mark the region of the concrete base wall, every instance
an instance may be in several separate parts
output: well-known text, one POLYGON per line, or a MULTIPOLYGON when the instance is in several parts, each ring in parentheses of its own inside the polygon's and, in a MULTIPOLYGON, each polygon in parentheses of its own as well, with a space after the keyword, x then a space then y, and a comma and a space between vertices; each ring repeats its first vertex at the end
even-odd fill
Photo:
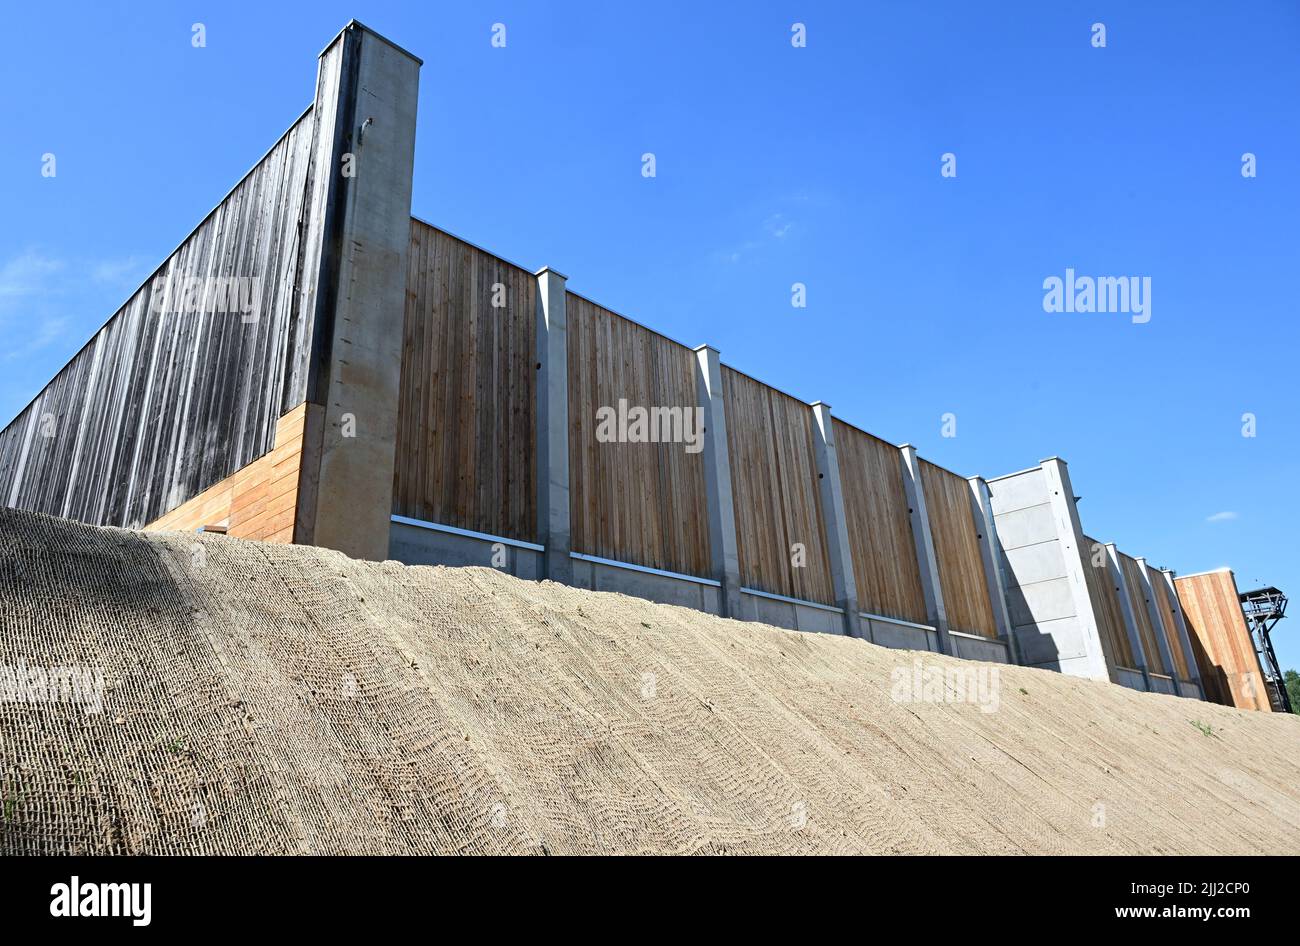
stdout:
POLYGON ((875 616, 864 614, 861 617, 863 631, 874 644, 890 648, 937 652, 941 652, 938 634, 934 628, 924 627, 896 622, 875 616))
MULTIPOLYGON (((495 540, 434 530, 395 522, 391 525, 388 558, 410 565, 430 565, 494 567, 493 561, 495 540)), ((538 581, 542 573, 541 553, 531 549, 504 545, 505 565, 500 569, 519 578, 538 581)))
POLYGON ((1143 676, 1139 671, 1133 670, 1127 668, 1117 667, 1115 671, 1116 677, 1115 682, 1126 687, 1140 691, 1146 692, 1147 688, 1143 676))
POLYGON ((999 640, 979 636, 949 631, 956 656, 967 659, 1001 663, 1011 663, 1008 646, 999 640))
POLYGON ((1170 695, 1176 695, 1174 685, 1172 678, 1155 674, 1150 674, 1151 686, 1151 690, 1154 692, 1164 693, 1170 695))
POLYGON ((719 587, 669 575, 657 574, 586 559, 572 559, 573 586, 591 590, 615 592, 638 597, 659 603, 687 607, 713 614, 721 614, 719 587))
MULTIPOLYGON (((543 552, 511 544, 494 537, 394 521, 390 528, 389 557, 404 564, 494 567, 493 556, 504 554, 504 571, 527 580, 541 580, 543 573, 543 552)), ((572 557, 572 585, 591 590, 615 592, 720 615, 722 589, 716 584, 585 557, 572 557)), ((771 597, 742 590, 740 618, 798 631, 834 634, 844 634, 843 612, 806 602, 771 597)), ((939 638, 934 628, 899 622, 877 616, 861 614, 862 635, 882 647, 941 653, 939 638)), ((960 633, 952 635, 957 656, 975 660, 1010 663, 1006 645, 1001 641, 960 633)))
POLYGON ((844 635, 844 620, 842 611, 824 609, 813 605, 786 600, 771 598, 742 589, 740 597, 741 619, 755 621, 795 630, 844 635))

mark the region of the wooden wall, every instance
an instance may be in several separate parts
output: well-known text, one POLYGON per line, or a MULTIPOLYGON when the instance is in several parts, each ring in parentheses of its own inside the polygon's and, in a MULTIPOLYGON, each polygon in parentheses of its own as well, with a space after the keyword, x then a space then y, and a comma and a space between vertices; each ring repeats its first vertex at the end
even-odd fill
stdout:
POLYGON ((1142 580, 1140 568, 1136 560, 1121 552, 1119 557, 1122 564, 1136 623, 1150 672, 1165 675, 1171 675, 1171 669, 1165 665, 1161 650, 1157 642, 1156 631, 1152 624, 1146 603, 1147 596, 1142 580))
POLYGON ((928 621, 904 484, 901 454, 897 447, 836 419, 834 429, 848 535, 860 608, 868 613, 924 624, 928 621))
POLYGON ((922 458, 920 469, 945 608, 950 629, 995 638, 997 634, 979 543, 982 532, 976 527, 970 483, 962 477, 922 458))
POLYGON ((1084 536, 1086 562, 1085 571, 1090 597, 1100 632, 1113 660, 1118 666, 1136 671, 1136 660, 1127 631, 1119 595, 1119 590, 1112 579, 1108 563, 1108 556, 1103 544, 1092 538, 1084 536), (1099 566, 1094 564, 1094 557, 1098 553, 1101 557, 1099 566), (1100 549, 1100 553, 1094 552, 1094 548, 1100 549))
POLYGON ((537 536, 536 469, 536 276, 420 221, 412 220, 394 479, 394 514, 530 542, 537 536), (505 285, 504 307, 493 308, 494 283, 505 285))
POLYGON ((271 450, 279 417, 304 399, 306 339, 312 314, 298 291, 298 230, 309 171, 313 123, 308 111, 205 220, 0 435, 0 503, 106 526, 141 527, 193 498, 271 450), (255 321, 245 321, 238 311, 175 312, 185 277, 249 277, 261 280, 260 304, 255 321))
POLYGON ((831 605, 834 601, 813 447, 812 409, 806 404, 724 365, 722 373, 741 580, 744 587, 831 605), (802 567, 792 567, 792 545, 803 544, 807 560, 802 567))
POLYGON ((1272 711, 1259 662, 1240 604, 1238 591, 1232 571, 1223 570, 1175 579, 1175 587, 1184 613, 1207 699, 1225 705, 1264 711, 1272 711))
POLYGON ((1156 609, 1169 645, 1171 655, 1179 680, 1190 680, 1187 658, 1183 651, 1181 636, 1178 630, 1172 606, 1167 593, 1163 573, 1157 569, 1147 565, 1147 572, 1152 588, 1156 609))
POLYGON ((566 300, 568 361, 571 539, 574 551, 650 567, 711 578, 702 435, 696 379, 696 356, 687 348, 570 292, 566 300), (596 413, 603 406, 618 409, 620 398, 630 407, 675 407, 698 419, 690 428, 697 440, 689 453, 684 443, 598 442, 596 413))
POLYGON ((288 544, 292 542, 298 492, 305 418, 308 406, 303 403, 278 420, 274 449, 145 527, 152 531, 195 531, 203 527, 224 526, 231 537, 288 544))

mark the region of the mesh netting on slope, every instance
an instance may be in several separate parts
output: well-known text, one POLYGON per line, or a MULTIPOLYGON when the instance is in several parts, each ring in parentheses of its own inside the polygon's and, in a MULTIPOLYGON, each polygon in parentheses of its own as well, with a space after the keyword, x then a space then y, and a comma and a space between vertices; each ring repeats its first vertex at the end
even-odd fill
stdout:
POLYGON ((1294 718, 1239 711, 1021 668, 1000 668, 881 648, 857 640, 784 631, 614 595, 522 581, 488 569, 446 569, 357 562, 330 551, 194 536, 99 529, 0 509, 0 854, 87 853, 1061 852, 1204 853, 1294 851, 1300 842, 1300 731, 1294 718), (996 699, 964 703, 898 688, 935 668, 982 669, 996 699))

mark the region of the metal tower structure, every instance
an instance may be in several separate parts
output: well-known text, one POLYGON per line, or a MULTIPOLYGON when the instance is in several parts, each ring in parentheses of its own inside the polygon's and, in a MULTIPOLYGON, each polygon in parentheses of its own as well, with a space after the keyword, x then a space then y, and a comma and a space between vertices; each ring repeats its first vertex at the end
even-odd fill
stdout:
POLYGON ((1285 615, 1287 596, 1277 588, 1271 586, 1240 593, 1239 599, 1270 690, 1270 698, 1274 707, 1288 713, 1293 711, 1282 673, 1271 642, 1270 633, 1274 627, 1285 615))

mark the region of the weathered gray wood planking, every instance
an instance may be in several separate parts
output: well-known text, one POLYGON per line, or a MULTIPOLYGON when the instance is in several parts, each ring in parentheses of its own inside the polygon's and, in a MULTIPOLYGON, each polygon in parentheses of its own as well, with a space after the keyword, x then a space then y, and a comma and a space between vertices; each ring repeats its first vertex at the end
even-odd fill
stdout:
POLYGON ((315 124, 310 109, 70 362, 0 434, 0 503, 103 525, 141 527, 267 452, 273 444, 277 418, 304 399, 311 312, 301 299, 299 233, 305 216, 315 124), (258 290, 254 321, 229 305, 215 306, 209 282, 199 312, 184 312, 182 278, 242 277, 258 290))

